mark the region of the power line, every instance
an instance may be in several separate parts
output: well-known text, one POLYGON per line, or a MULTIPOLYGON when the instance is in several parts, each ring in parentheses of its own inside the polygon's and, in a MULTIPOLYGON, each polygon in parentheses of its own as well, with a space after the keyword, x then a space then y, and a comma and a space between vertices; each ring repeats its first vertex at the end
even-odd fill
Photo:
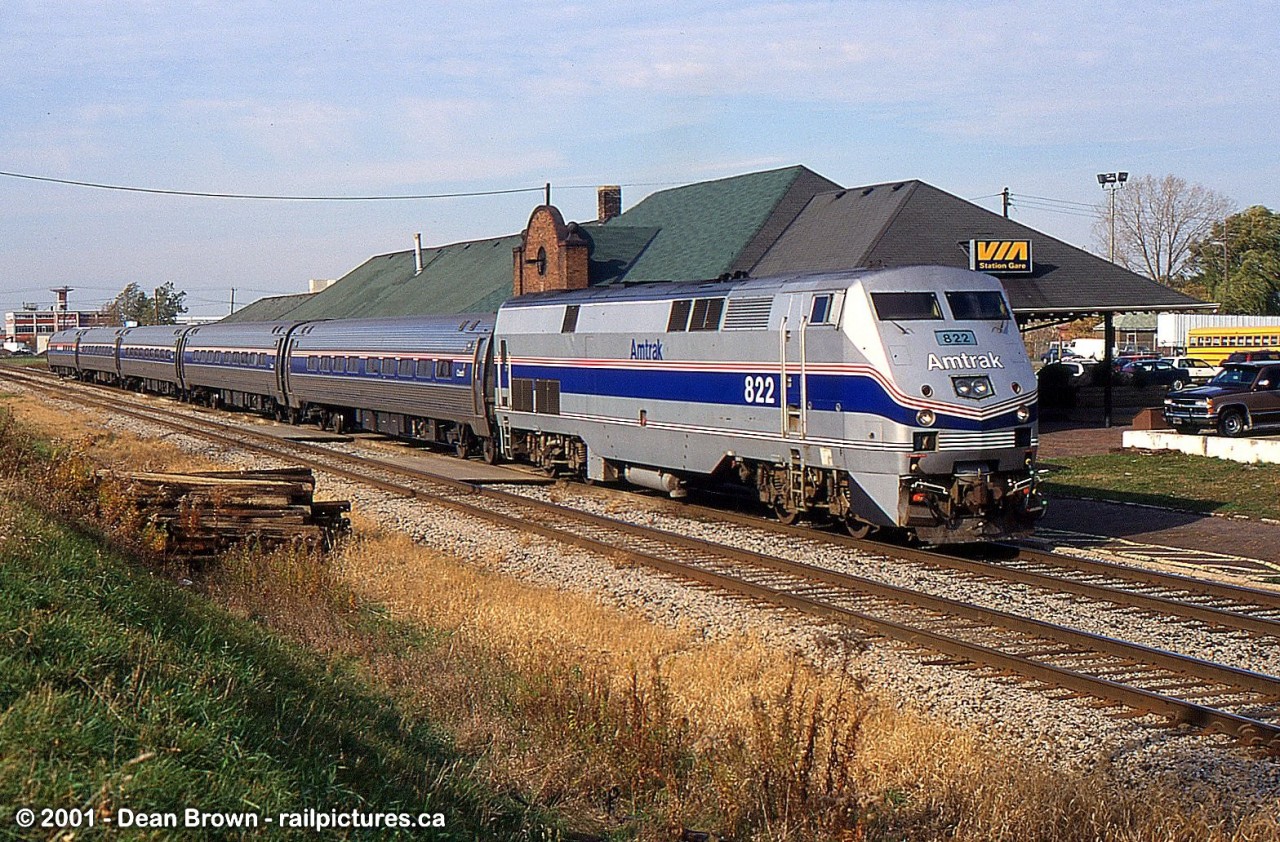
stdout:
POLYGON ((158 195, 227 199, 287 201, 387 201, 443 199, 515 194, 542 191, 545 187, 532 187, 482 191, 469 191, 452 193, 395 195, 364 195, 348 196, 257 194, 178 190, 110 184, 3 171, 0 171, 0 176, 11 178, 114 191, 158 195))
MULTIPOLYGON (((549 185, 477 191, 425 194, 354 195, 350 196, 325 195, 262 194, 170 189, 113 184, 5 171, 0 171, 1 177, 112 191, 157 195, 204 198, 247 200, 337 202, 428 200, 479 197, 541 192, 549 185)), ((646 182, 619 185, 629 187, 668 186, 676 182, 646 182)), ((559 190, 596 189, 597 185, 568 185, 555 188, 559 190)))

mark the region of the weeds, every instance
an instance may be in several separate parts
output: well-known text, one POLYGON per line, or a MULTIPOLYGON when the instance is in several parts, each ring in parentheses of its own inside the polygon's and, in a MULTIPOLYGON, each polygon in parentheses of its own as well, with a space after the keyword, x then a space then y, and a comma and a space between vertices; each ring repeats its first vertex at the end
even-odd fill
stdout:
MULTIPOLYGON (((189 571, 195 588, 232 613, 304 644, 335 672, 387 693, 407 735, 438 735, 453 753, 430 770, 431 788, 513 793, 537 810, 555 809, 571 827, 613 839, 673 839, 690 827, 735 840, 986 839, 1051 840, 1280 839, 1280 826, 1264 808, 1252 813, 1197 792, 1192 799, 1158 785, 1126 792, 1105 777, 1048 769, 963 731, 870 696, 853 678, 861 655, 855 645, 837 641, 837 655, 821 669, 748 637, 708 642, 698 630, 658 628, 578 595, 523 585, 487 566, 465 564, 357 522, 363 535, 330 560, 243 547, 207 569, 189 571)), ((19 462, 68 488, 48 493, 51 500, 81 501, 83 464, 99 446, 130 448, 127 442, 99 441, 91 454, 57 445, 34 457, 41 444, 28 436, 17 445, 19 462)), ((123 660, 113 695, 156 667, 142 652, 123 660)), ((219 695, 241 699, 253 679, 218 677, 205 680, 219 695)), ((134 773, 127 752, 112 756, 117 779, 134 773)), ((378 737, 397 753, 415 745, 384 731, 378 737)), ((519 553, 538 540, 522 536, 505 551, 519 553)), ((557 832, 534 828, 529 838, 554 838, 557 832)), ((339 717, 323 726, 349 732, 339 717)), ((112 512, 111 498, 93 504, 112 512)))

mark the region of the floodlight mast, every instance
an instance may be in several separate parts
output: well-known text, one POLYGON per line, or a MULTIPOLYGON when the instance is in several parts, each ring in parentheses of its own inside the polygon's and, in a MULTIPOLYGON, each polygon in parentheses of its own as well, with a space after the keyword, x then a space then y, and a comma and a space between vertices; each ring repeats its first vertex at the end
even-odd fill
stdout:
POLYGON ((1117 172, 1101 173, 1097 174, 1097 179, 1100 186, 1109 193, 1109 225, 1110 233, 1109 260, 1115 263, 1115 190, 1122 189, 1128 178, 1128 172, 1119 171, 1117 172))

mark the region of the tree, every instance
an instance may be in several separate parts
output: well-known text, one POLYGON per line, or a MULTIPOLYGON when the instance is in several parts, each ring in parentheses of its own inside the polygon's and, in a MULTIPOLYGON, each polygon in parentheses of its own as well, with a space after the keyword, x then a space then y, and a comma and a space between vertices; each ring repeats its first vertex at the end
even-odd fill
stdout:
POLYGON ((149 296, 135 283, 130 283, 117 295, 115 299, 103 308, 103 313, 119 324, 125 324, 131 322, 141 325, 164 324, 174 324, 179 314, 188 312, 184 302, 187 293, 175 291, 172 281, 154 289, 153 296, 149 296))
POLYGON ((1268 315, 1280 315, 1280 215, 1262 206, 1253 206, 1213 225, 1203 238, 1191 246, 1191 266, 1197 271, 1191 282, 1210 299, 1221 303, 1221 313, 1268 315))
MULTIPOLYGON (((1232 202, 1225 196, 1199 184, 1191 184, 1172 174, 1160 179, 1147 175, 1131 180, 1115 193, 1115 263, 1168 286, 1178 286, 1191 272, 1191 245, 1205 238, 1215 222, 1223 219, 1232 208, 1232 202)), ((1111 234, 1111 196, 1098 207, 1093 229, 1095 243, 1104 255, 1109 253, 1111 234)))

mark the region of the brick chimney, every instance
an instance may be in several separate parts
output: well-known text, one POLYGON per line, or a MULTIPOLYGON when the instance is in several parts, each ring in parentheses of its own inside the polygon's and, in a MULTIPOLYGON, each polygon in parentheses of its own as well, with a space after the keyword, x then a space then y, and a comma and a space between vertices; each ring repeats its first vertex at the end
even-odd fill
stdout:
POLYGON ((622 214, 622 194, 621 187, 617 185, 604 185, 597 188, 598 205, 598 221, 603 223, 622 214))
POLYGON ((558 209, 550 205, 543 205, 535 208, 523 234, 521 244, 513 249, 513 294, 517 296, 539 292, 583 289, 588 286, 588 270, 589 244, 576 223, 566 224, 558 209))

